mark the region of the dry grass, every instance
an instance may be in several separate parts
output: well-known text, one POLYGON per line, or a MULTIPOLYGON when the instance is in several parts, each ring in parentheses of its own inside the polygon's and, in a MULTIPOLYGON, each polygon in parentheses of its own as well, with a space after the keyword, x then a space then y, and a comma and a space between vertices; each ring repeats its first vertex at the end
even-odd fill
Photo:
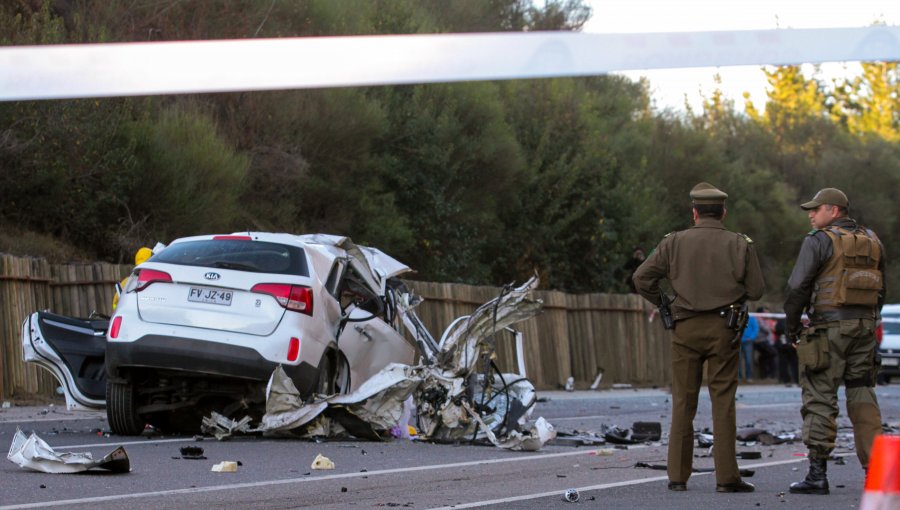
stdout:
POLYGON ((36 233, 12 226, 0 224, 0 253, 7 253, 12 255, 44 258, 53 263, 80 262, 92 262, 96 259, 96 255, 67 244, 48 235, 36 233))

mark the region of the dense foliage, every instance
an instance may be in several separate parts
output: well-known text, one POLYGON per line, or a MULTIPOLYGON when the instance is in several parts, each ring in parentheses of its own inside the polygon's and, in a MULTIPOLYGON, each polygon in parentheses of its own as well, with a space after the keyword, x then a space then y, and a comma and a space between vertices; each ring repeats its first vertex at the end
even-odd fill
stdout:
MULTIPOLYGON (((96 257, 125 261, 137 246, 191 234, 250 229, 343 234, 385 250, 418 270, 420 279, 499 284, 540 272, 544 286, 574 292, 626 290, 624 265, 637 245, 650 250, 666 232, 689 226, 688 191, 697 181, 709 181, 730 193, 726 225, 753 237, 764 262, 770 299, 778 299, 809 222, 796 205, 826 185, 844 189, 852 200, 852 215, 880 233, 890 254, 900 254, 897 198, 900 194, 900 73, 895 63, 868 63, 859 77, 830 84, 793 66, 765 68, 771 87, 766 105, 734 105, 716 92, 699 112, 651 111, 646 83, 610 77, 159 97, 0 103, 0 226, 50 236, 96 257)), ((157 40, 552 29, 577 30, 591 14, 580 0, 371 0, 313 0, 282 2, 267 0, 22 0, 0 3, 0 45, 157 40)), ((890 272, 891 301, 899 301, 897 270, 890 272)))

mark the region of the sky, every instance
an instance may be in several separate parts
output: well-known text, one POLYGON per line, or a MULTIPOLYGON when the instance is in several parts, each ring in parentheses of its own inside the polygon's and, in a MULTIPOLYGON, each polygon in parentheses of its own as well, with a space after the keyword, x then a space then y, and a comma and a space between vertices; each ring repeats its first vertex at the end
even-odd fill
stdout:
MULTIPOLYGON (((877 21, 892 26, 900 26, 900 1, 894 0, 692 0, 586 0, 593 10, 593 16, 584 27, 584 32, 600 33, 675 32, 721 30, 751 30, 785 28, 846 28, 870 26, 877 21)), ((650 81, 651 96, 657 109, 670 108, 683 111, 686 99, 697 112, 702 108, 702 96, 709 97, 716 87, 713 76, 718 72, 722 81, 720 88, 742 110, 744 102, 743 93, 747 91, 757 108, 763 106, 766 100, 766 79, 759 66, 736 66, 732 67, 637 71, 621 73, 634 79, 644 76, 650 81)), ((845 75, 856 76, 861 68, 855 63, 833 63, 821 65, 822 76, 828 79, 845 75)), ((804 68, 808 77, 812 71, 811 65, 804 68)))

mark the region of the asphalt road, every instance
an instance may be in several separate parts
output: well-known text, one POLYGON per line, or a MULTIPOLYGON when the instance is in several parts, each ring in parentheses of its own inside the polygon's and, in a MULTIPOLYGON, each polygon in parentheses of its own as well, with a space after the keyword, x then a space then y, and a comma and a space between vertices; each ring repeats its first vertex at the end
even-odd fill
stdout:
MULTIPOLYGON (((10 444, 17 426, 27 433, 34 431, 59 452, 91 452, 97 459, 122 444, 128 453, 133 471, 126 474, 108 474, 98 471, 69 475, 52 475, 27 471, 8 461, 0 463, 0 510, 62 506, 97 509, 145 508, 166 509, 228 507, 270 509, 315 507, 324 509, 367 508, 471 508, 475 507, 536 509, 557 508, 699 509, 744 508, 836 509, 857 508, 865 477, 853 453, 848 420, 842 411, 838 450, 845 463, 829 462, 829 478, 833 492, 828 496, 785 495, 789 482, 801 479, 807 470, 802 443, 767 446, 752 443, 738 446, 738 451, 759 451, 762 459, 738 461, 742 468, 754 469, 755 494, 717 494, 713 475, 700 472, 690 479, 687 493, 667 492, 665 471, 635 468, 637 462, 665 465, 665 441, 619 449, 613 447, 549 445, 537 453, 510 452, 483 446, 434 444, 402 440, 380 443, 352 441, 319 442, 243 437, 221 442, 213 439, 198 441, 189 436, 106 437, 108 427, 103 413, 72 413, 59 405, 0 409, 0 443, 10 444), (190 445, 203 447, 206 460, 182 460, 179 448, 190 445), (334 471, 311 470, 310 464, 320 452, 335 462, 334 471), (236 473, 211 473, 212 465, 229 459, 241 463, 236 473), (566 503, 561 498, 567 488, 578 488, 580 502, 566 503)), ((602 425, 631 426, 634 421, 660 421, 666 432, 671 409, 668 393, 656 390, 611 390, 599 392, 543 392, 535 414, 545 416, 560 432, 599 431, 602 425)), ((799 389, 779 386, 741 386, 737 399, 738 427, 753 426, 775 433, 800 431, 799 389)), ((900 424, 900 385, 877 387, 885 423, 900 424)), ((695 424, 697 430, 711 426, 709 400, 703 397, 695 424)), ((713 467, 705 449, 697 448, 695 468, 713 467)))

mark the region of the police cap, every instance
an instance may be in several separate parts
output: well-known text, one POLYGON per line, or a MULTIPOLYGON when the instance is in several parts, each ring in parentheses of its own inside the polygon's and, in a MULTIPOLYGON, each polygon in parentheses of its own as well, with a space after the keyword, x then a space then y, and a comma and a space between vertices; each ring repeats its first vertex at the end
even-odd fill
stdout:
POLYGON ((815 209, 816 208, 823 204, 836 205, 845 208, 849 208, 849 201, 846 195, 841 191, 835 188, 824 188, 817 192, 813 199, 805 203, 801 204, 801 208, 805 210, 815 209))
POLYGON ((690 196, 692 200, 693 205, 713 204, 720 205, 724 204, 725 200, 728 196, 728 195, 709 183, 701 182, 695 186, 690 192, 690 196))

